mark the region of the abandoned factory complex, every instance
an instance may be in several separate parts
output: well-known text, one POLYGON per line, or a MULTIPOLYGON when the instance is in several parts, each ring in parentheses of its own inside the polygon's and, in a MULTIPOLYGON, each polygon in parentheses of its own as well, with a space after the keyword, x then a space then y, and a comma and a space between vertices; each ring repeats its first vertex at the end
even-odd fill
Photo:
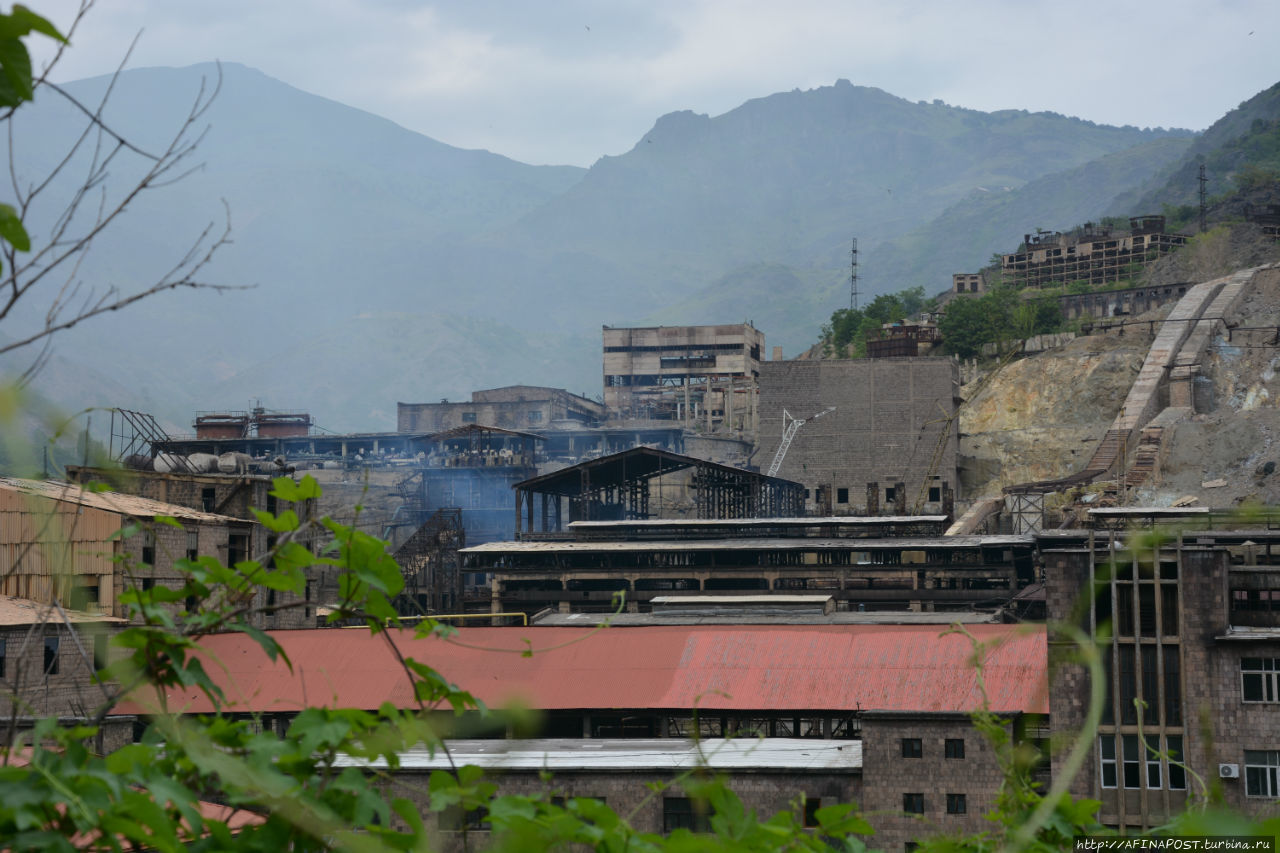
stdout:
MULTIPOLYGON (((173 435, 147 413, 113 410, 108 451, 113 464, 70 466, 63 480, 0 479, 0 691, 12 699, 16 719, 84 716, 80 695, 96 676, 78 647, 105 661, 108 637, 129 623, 123 590, 182 585, 181 561, 210 555, 229 564, 269 552, 278 539, 254 511, 331 517, 385 539, 407 582, 393 605, 406 617, 429 615, 460 626, 459 638, 400 633, 398 646, 495 709, 518 705, 534 715, 469 715, 450 742, 453 762, 478 764, 510 793, 541 791, 548 771, 559 796, 600 798, 647 831, 702 827, 708 815, 674 788, 656 795, 649 786, 701 763, 726 771, 746 806, 762 811, 856 801, 876 827, 875 845, 905 850, 930 833, 982 831, 1003 777, 994 746, 975 729, 971 713, 985 707, 1013 739, 1039 750, 1033 777, 1047 786, 1087 721, 1094 680, 1101 677, 1101 720, 1072 793, 1101 801, 1100 823, 1132 830, 1159 826, 1194 798, 1196 779, 1211 780, 1231 807, 1269 815, 1280 795, 1280 530, 1274 522, 1198 505, 1133 506, 1132 489, 1158 471, 1160 427, 1213 406, 1195 385, 1222 318, 1253 289, 1280 281, 1280 268, 1265 267, 1195 284, 1063 297, 1064 312, 1103 317, 1165 303, 1170 309, 1113 425, 1068 478, 1011 485, 998 494, 966 494, 960 456, 961 363, 932 353, 937 337, 926 321, 886 331, 864 359, 783 358, 751 324, 603 329, 600 395, 526 385, 476 390, 467 401, 398 402, 396 432, 330 435, 302 411, 198 412, 190 435, 173 435), (290 505, 272 495, 272 478, 308 475, 320 482, 322 495, 290 505), (1077 631, 1102 654, 1096 671, 1079 663, 1077 631), (41 615, 55 601, 67 618, 41 615)), ((340 580, 317 562, 301 595, 260 591, 258 623, 289 656, 271 661, 246 633, 217 634, 201 642, 229 711, 278 732, 310 701, 367 709, 413 703, 413 693, 386 639, 329 623, 340 580)), ((1082 235, 1028 234, 1020 252, 1003 256, 1003 274, 1027 285, 1074 279, 1104 284, 1185 242, 1157 217, 1136 217, 1127 235, 1091 225, 1082 235)), ((98 747, 124 744, 158 707, 213 711, 202 692, 176 688, 165 696, 137 692, 107 720, 98 747)), ((379 771, 412 798, 450 759, 424 750, 379 771)), ((483 832, 484 815, 426 811, 443 838, 464 824, 483 832)), ((981 275, 956 274, 952 298, 983 292, 981 275)), ((325 544, 312 534, 300 544, 317 555, 325 544)))

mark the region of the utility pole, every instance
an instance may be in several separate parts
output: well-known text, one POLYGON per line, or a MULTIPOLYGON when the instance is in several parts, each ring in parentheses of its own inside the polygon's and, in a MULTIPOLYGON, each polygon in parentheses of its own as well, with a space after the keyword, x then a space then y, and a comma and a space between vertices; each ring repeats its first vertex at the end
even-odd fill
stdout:
POLYGON ((856 310, 858 306, 858 241, 855 235, 852 239, 851 262, 851 309, 856 310))

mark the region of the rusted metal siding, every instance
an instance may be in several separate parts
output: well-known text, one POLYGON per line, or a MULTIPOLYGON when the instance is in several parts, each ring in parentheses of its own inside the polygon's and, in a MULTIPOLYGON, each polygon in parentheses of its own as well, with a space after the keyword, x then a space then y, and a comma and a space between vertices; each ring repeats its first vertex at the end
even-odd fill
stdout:
MULTIPOLYGON (((458 643, 438 638, 414 639, 410 631, 391 634, 404 654, 431 665, 450 680, 495 708, 518 701, 534 709, 681 709, 850 711, 870 709, 969 712, 982 704, 970 639, 929 626, 649 626, 596 631, 586 628, 462 628, 458 643)), ((272 664, 250 638, 236 633, 209 637, 201 643, 213 664, 206 667, 239 711, 291 711, 319 702, 373 709, 387 701, 404 708, 414 705, 409 683, 383 637, 352 630, 315 630, 274 633, 294 665, 272 664)), ((983 671, 992 711, 1047 713, 1047 650, 1044 627, 974 625, 967 628, 983 647, 983 671)), ((169 708, 210 711, 209 702, 196 692, 176 690, 168 696, 169 708)), ((122 713, 140 710, 146 703, 122 709, 122 713)))

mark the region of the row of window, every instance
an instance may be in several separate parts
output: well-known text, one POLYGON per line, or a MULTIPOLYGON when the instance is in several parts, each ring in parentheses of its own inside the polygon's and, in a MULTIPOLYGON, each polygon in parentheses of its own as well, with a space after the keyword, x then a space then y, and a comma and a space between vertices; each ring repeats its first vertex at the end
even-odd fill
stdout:
MULTIPOLYGON (((712 812, 706 802, 685 797, 663 797, 663 833, 670 833, 678 829, 685 829, 696 833, 709 832, 712 812)), ((444 831, 479 830, 489 830, 487 809, 481 808, 464 811, 457 807, 452 807, 441 813, 440 826, 444 831)), ((818 826, 816 814, 822 803, 820 798, 806 797, 803 823, 808 827, 818 826)), ((948 794, 948 814, 966 814, 965 794, 948 794)), ((904 798, 904 810, 910 811, 906 806, 907 798, 918 798, 919 811, 913 813, 923 813, 924 805, 923 794, 906 794, 904 798)), ((551 804, 563 808, 566 802, 564 797, 555 796, 551 798, 551 804)), ((598 802, 606 804, 605 797, 597 797, 598 802)))
MULTIPOLYGON (((901 738, 901 754, 903 758, 923 758, 923 740, 919 738, 901 738)), ((944 759, 965 759, 965 742, 963 738, 947 738, 944 742, 944 759)))
MULTIPOLYGON (((849 505, 850 490, 846 487, 837 487, 835 501, 837 505, 849 505)), ((927 502, 936 503, 942 501, 942 486, 929 486, 927 502)), ((897 494, 895 487, 885 487, 885 505, 894 504, 897 494)), ((806 490, 805 494, 806 500, 818 500, 818 490, 813 490, 806 490)))
POLYGON ((1104 734, 1099 740, 1102 788, 1123 787, 1129 789, 1145 788, 1154 790, 1166 787, 1172 790, 1186 790, 1186 770, 1183 760, 1182 736, 1168 735, 1164 736, 1164 753, 1159 752, 1160 738, 1154 734, 1143 739, 1135 734, 1119 735, 1121 752, 1117 758, 1116 735, 1104 734))
MULTIPOLYGON (((926 805, 925 794, 917 793, 903 793, 903 811, 908 814, 924 815, 926 811, 926 805)), ((946 814, 959 815, 967 814, 967 796, 962 793, 947 793, 946 798, 946 814)))
POLYGON ((1232 598, 1231 605, 1232 609, 1238 611, 1249 611, 1280 612, 1280 589, 1232 589, 1231 594, 1232 598))

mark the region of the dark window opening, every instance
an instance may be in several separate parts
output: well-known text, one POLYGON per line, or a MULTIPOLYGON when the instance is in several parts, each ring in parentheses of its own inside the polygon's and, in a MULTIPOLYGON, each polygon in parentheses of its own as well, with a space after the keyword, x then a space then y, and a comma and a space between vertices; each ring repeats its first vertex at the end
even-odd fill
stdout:
POLYGON ((806 797, 804 803, 804 827, 817 827, 819 824, 816 814, 821 807, 822 802, 820 798, 816 798, 806 797))
POLYGON ((965 740, 957 738, 947 738, 944 744, 944 757, 947 759, 965 759, 965 740))
POLYGON ((849 488, 837 488, 837 504, 847 504, 849 501, 849 488))
POLYGON ((46 637, 44 640, 44 672, 46 676, 57 675, 59 671, 59 661, 60 637, 46 637))
POLYGON ((216 489, 212 487, 202 488, 201 498, 203 511, 208 512, 214 512, 216 505, 216 489))
POLYGON ((903 793, 903 811, 908 814, 924 814, 925 808, 924 797, 924 793, 903 793))
POLYGON ((946 795, 947 801, 947 814, 962 815, 967 813, 967 802, 966 795, 962 793, 949 793, 946 795))
POLYGON ((709 816, 706 811, 706 803, 683 797, 665 797, 663 801, 663 827, 666 834, 678 829, 686 829, 696 833, 710 831, 709 816))
POLYGON ((922 739, 918 738, 901 738, 901 753, 903 758, 922 758, 922 739))

